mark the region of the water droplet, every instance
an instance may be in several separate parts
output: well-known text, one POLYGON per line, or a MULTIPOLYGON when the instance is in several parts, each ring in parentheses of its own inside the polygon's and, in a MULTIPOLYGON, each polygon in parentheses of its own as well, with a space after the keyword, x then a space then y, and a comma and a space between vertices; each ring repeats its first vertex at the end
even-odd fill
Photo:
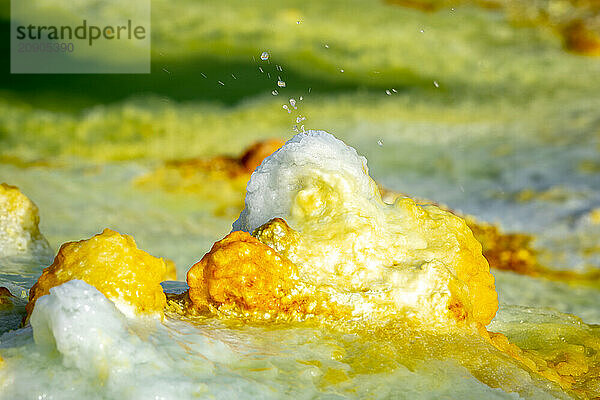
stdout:
POLYGON ((299 115, 296 119, 296 123, 299 123, 307 119, 306 118, 306 117, 300 115, 300 117, 299 115))
POLYGON ((385 92, 388 96, 391 95, 391 91, 387 89, 386 90, 385 92))
POLYGON ((171 74, 171 72, 165 68, 162 68, 163 71, 169 74, 171 74))
POLYGON ((278 80, 277 85, 280 87, 286 87, 286 82, 281 80, 278 80))
POLYGON ((433 83, 436 88, 439 88, 439 83, 436 81, 433 82, 433 83))
POLYGON ((301 132, 304 133, 305 131, 305 127, 306 126, 302 125, 300 127, 301 132))
POLYGON ((424 30, 422 29, 421 28, 420 33, 424 33, 424 30))
POLYGON ((294 98, 290 98, 289 102, 292 107, 294 107, 294 109, 298 108, 296 106, 296 100, 294 98))
POLYGON ((330 47, 328 46, 330 45, 326 44, 323 46, 328 49, 330 47))
POLYGON ((232 72, 231 77, 232 75, 233 79, 237 79, 237 78, 232 72))
POLYGON ((303 96, 300 96, 299 99, 301 102, 303 100, 303 96))
POLYGON ((298 125, 293 125, 292 129, 293 129, 294 132, 299 132, 299 130, 297 126, 298 125))
POLYGON ((273 96, 275 96, 279 94, 277 90, 274 90, 271 92, 273 96))
POLYGON ((301 19, 300 21, 299 19, 297 22, 298 25, 302 23, 301 19))
POLYGON ((202 73, 201 72, 201 76, 204 78, 207 78, 206 74, 202 73))
POLYGON ((261 60, 265 61, 269 59, 269 55, 270 56, 268 52, 264 51, 263 53, 262 51, 261 57, 260 55, 261 59, 261 60))
POLYGON ((393 93, 397 93, 397 90, 394 88, 391 89, 393 93))
POLYGON ((455 10, 455 8, 451 8, 451 11, 454 12, 455 10))
POLYGON ((279 71, 283 71, 282 67, 280 65, 276 65, 276 69, 279 71))
POLYGON ((377 143, 380 147, 383 146, 384 143, 382 139, 379 139, 377 142, 377 143))
POLYGON ((270 72, 267 72, 267 76, 270 80, 271 76, 270 72))
POLYGON ((261 73, 264 73, 264 69, 263 71, 262 67, 260 67, 258 68, 261 73))
POLYGON ((312 88, 310 86, 308 89, 308 93, 311 93, 312 88))
POLYGON ((344 69, 340 69, 340 72, 343 73, 344 73, 344 69))
POLYGON ((289 113, 291 113, 291 111, 287 105, 285 104, 281 107, 284 109, 289 113))
POLYGON ((226 85, 221 81, 219 79, 218 83, 223 86, 226 85))

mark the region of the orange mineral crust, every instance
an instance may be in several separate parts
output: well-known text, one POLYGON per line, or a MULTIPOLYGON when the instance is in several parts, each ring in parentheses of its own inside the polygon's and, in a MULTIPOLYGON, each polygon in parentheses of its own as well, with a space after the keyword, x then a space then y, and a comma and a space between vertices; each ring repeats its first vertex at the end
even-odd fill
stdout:
POLYGON ((268 139, 266 140, 257 142, 250 146, 240 157, 239 161, 246 171, 249 173, 253 172, 262 162, 267 157, 283 146, 285 142, 279 139, 268 139))
POLYGON ((0 309, 5 308, 9 308, 13 306, 12 299, 14 297, 8 289, 4 287, 0 287, 0 309))
POLYGON ((189 297, 194 308, 199 311, 211 311, 223 315, 262 319, 300 320, 316 315, 344 314, 345 308, 329 303, 325 295, 309 289, 299 280, 297 267, 287 259, 246 232, 234 231, 221 240, 215 243, 210 251, 188 271, 187 282, 190 287, 189 297))
POLYGON ((131 236, 118 233, 106 228, 102 233, 89 239, 76 242, 69 242, 62 245, 52 265, 44 269, 42 275, 30 290, 29 301, 26 307, 27 314, 26 319, 31 315, 37 299, 49 293, 49 289, 74 279, 79 279, 95 287, 118 306, 122 311, 140 313, 157 313, 162 314, 166 301, 160 282, 164 280, 167 270, 164 259, 154 257, 142 250, 138 249, 134 240, 131 236))

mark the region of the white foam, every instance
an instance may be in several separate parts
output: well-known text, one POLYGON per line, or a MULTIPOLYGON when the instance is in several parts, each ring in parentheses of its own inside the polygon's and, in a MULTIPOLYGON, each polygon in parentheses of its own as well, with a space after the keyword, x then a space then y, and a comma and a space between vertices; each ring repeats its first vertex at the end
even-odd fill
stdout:
MULTIPOLYGON (((58 352, 62 359, 63 366, 69 370, 76 370, 83 377, 102 384, 105 396, 112 398, 120 396, 137 399, 152 398, 168 399, 187 398, 197 393, 201 388, 184 377, 167 380, 160 376, 161 371, 165 372, 172 368, 167 357, 152 344, 145 341, 133 332, 131 325, 114 304, 95 288, 80 280, 73 280, 49 290, 50 294, 39 298, 31 317, 34 341, 42 353, 50 357, 58 352)), ((160 327, 156 322, 154 328, 151 324, 147 329, 156 329, 160 327)), ((151 323, 151 319, 144 322, 151 323)))
POLYGON ((288 218, 291 208, 291 204, 296 194, 303 186, 303 180, 312 176, 325 180, 337 191, 344 192, 358 190, 357 197, 370 198, 377 189, 374 183, 369 177, 366 158, 358 155, 356 150, 327 132, 310 130, 296 135, 277 151, 265 159, 252 175, 247 187, 244 209, 233 225, 233 229, 250 232, 275 217, 288 218))

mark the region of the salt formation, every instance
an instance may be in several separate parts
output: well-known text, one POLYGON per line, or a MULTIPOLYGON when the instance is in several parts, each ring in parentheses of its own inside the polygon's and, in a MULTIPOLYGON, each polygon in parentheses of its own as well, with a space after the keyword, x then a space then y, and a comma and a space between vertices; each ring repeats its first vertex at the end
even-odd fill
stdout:
POLYGON ((1 183, 0 186, 0 256, 31 255, 47 255, 51 253, 50 246, 39 230, 39 215, 37 206, 16 187, 1 183))
MULTIPOLYGON (((95 288, 80 280, 72 280, 49 290, 49 294, 40 298, 31 316, 34 340, 43 355, 48 355, 52 358, 59 354, 65 368, 78 371, 82 376, 98 383, 99 387, 96 391, 102 393, 102 398, 123 398, 140 399, 155 398, 168 399, 191 398, 198 396, 201 389, 200 385, 184 377, 162 376, 173 368, 168 357, 146 340, 142 340, 134 331, 131 323, 117 308, 114 304, 95 288)), ((161 329, 158 325, 154 329, 161 329)))
POLYGON ((113 303, 95 288, 80 280, 73 280, 52 288, 49 294, 40 298, 31 316, 31 322, 34 340, 37 345, 48 351, 57 350, 62 354, 65 366, 78 368, 90 375, 99 375, 111 365, 127 363, 135 353, 128 351, 127 341, 122 345, 120 338, 127 335, 124 315, 119 312, 113 303), (114 342, 119 342, 119 346, 113 346, 114 342))
POLYGON ((66 243, 62 245, 53 263, 43 271, 42 275, 30 291, 29 302, 26 307, 29 318, 38 299, 49 293, 49 289, 74 279, 82 280, 93 286, 115 303, 120 310, 127 313, 162 313, 167 300, 159 283, 164 280, 168 268, 163 259, 154 257, 142 250, 138 249, 134 240, 131 236, 118 233, 106 228, 102 233, 87 240, 66 243))
MULTIPOLYGON (((325 302, 330 314, 377 321, 395 316, 404 317, 416 323, 431 326, 448 326, 455 323, 485 325, 491 321, 497 309, 497 297, 492 276, 479 244, 462 219, 433 205, 421 205, 408 198, 399 199, 392 205, 383 203, 376 184, 368 174, 366 160, 353 149, 324 131, 310 131, 297 135, 262 163, 252 175, 247 187, 245 208, 232 228, 250 233, 271 248, 246 250, 243 254, 246 263, 260 263, 266 253, 273 251, 296 266, 297 271, 289 274, 288 279, 295 282, 292 298, 277 291, 271 293, 271 304, 277 304, 280 313, 289 315, 289 302, 303 298, 312 292, 314 314, 320 314, 318 304, 325 302)), ((189 271, 190 298, 196 307, 206 305, 206 298, 192 296, 200 280, 191 279, 201 274, 211 262, 200 262, 189 271)), ((215 309, 239 308, 246 316, 254 307, 234 296, 225 297, 220 301, 212 301, 215 309)), ((269 279, 270 274, 255 273, 246 276, 248 291, 257 286, 257 279, 269 279)), ((214 260, 222 260, 232 255, 215 248, 207 256, 214 260)), ((203 284, 216 278, 214 273, 203 274, 203 284)), ((234 274, 239 264, 230 261, 229 274, 234 274)))

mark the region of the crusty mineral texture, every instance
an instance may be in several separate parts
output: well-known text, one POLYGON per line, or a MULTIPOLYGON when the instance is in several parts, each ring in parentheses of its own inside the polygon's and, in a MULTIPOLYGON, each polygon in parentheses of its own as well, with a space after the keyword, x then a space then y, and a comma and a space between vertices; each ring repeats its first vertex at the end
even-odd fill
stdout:
POLYGON ((37 206, 15 186, 2 183, 0 186, 0 256, 27 255, 45 255, 52 254, 48 243, 39 230, 39 215, 37 206))
POLYGON ((309 290, 299 279, 297 266, 271 248, 245 232, 235 231, 213 245, 212 250, 190 269, 187 276, 187 282, 190 287, 189 296, 194 307, 198 310, 214 311, 227 315, 265 319, 278 318, 300 320, 309 315, 329 314, 342 311, 332 304, 328 304, 323 295, 313 290, 309 290))
MULTIPOLYGON (((504 334, 489 332, 486 327, 495 315, 498 305, 494 282, 480 244, 473 233, 484 242, 489 259, 501 268, 529 275, 551 276, 538 264, 528 236, 501 233, 497 227, 462 218, 439 206, 380 189, 369 176, 366 161, 351 148, 325 132, 311 131, 295 136, 255 170, 248 184, 244 208, 231 233, 221 240, 188 272, 189 292, 172 296, 170 303, 175 313, 195 312, 255 321, 276 319, 289 321, 318 320, 332 323, 341 330, 379 332, 389 336, 384 343, 402 343, 389 349, 395 357, 405 351, 412 357, 421 351, 425 354, 457 354, 456 359, 485 383, 518 391, 514 382, 494 372, 495 361, 488 362, 481 352, 490 352, 490 344, 509 360, 556 383, 569 393, 586 398, 596 398, 598 377, 597 341, 591 331, 589 336, 575 336, 564 326, 551 328, 561 345, 543 343, 543 337, 523 335, 523 318, 519 317, 510 341, 504 334), (482 348, 472 352, 473 343, 482 348)), ((381 359, 390 360, 385 352, 381 359)))
POLYGON ((66 243, 62 245, 53 263, 45 269, 35 285, 30 289, 29 302, 26 307, 28 320, 38 298, 49 293, 49 289, 74 279, 82 280, 93 286, 115 303, 120 310, 128 314, 162 314, 166 301, 160 282, 164 280, 167 270, 164 259, 154 257, 142 250, 138 249, 132 236, 122 234, 106 228, 102 233, 86 240, 66 243))
POLYGON ((375 183, 368 174, 366 159, 357 155, 356 151, 326 132, 310 131, 296 136, 257 167, 248 184, 244 210, 234 225, 234 231, 246 231, 245 235, 234 232, 216 245, 188 274, 191 301, 199 308, 243 309, 252 315, 277 313, 290 314, 290 301, 295 312, 333 316, 347 315, 351 318, 374 321, 395 317, 401 317, 426 326, 484 326, 492 320, 497 308, 497 297, 492 276, 479 244, 462 219, 433 205, 419 204, 408 198, 400 198, 393 204, 384 203, 375 183), (312 301, 312 306, 305 308, 305 295, 312 301))

